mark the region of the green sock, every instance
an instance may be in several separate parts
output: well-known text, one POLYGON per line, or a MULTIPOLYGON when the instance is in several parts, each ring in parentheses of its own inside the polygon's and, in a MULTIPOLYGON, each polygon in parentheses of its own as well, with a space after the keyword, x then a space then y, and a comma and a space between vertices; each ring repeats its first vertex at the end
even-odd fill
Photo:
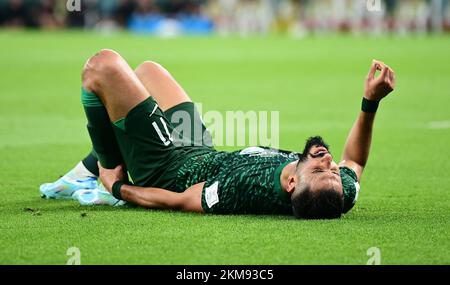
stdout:
POLYGON ((97 163, 98 161, 97 156, 94 151, 93 149, 82 161, 83 164, 86 168, 88 170, 93 174, 98 177, 99 175, 99 169, 97 163))
POLYGON ((98 159, 103 167, 110 169, 114 168, 118 165, 123 163, 123 160, 107 111, 98 97, 94 93, 88 92, 83 87, 81 99, 84 108, 88 123, 87 126, 93 147, 98 159))

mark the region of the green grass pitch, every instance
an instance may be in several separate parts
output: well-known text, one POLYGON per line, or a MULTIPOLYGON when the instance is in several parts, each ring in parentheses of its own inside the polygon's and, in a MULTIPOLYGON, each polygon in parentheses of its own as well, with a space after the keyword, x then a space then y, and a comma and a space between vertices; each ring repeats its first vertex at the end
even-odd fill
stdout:
POLYGON ((373 246, 381 250, 381 264, 450 264, 450 259, 450 41, 449 37, 411 38, 356 38, 344 36, 316 37, 301 40, 277 37, 244 39, 236 38, 194 38, 160 39, 123 34, 109 37, 96 34, 70 33, 5 32, 0 33, 0 216, 0 264, 64 264, 68 261, 67 248, 75 246, 81 250, 81 264, 366 264, 369 258, 366 251, 373 246), (80 100, 80 71, 86 59, 100 49, 105 47, 118 50, 134 67, 144 60, 158 61, 169 69, 195 101, 203 104, 203 110, 280 111, 280 148, 301 150, 307 136, 320 134, 327 140, 336 159, 340 157, 345 139, 359 109, 365 75, 373 58, 382 59, 397 71, 398 84, 396 92, 382 103, 376 124, 372 151, 356 207, 339 221, 302 221, 280 216, 215 216, 151 210, 104 207, 81 207, 74 201, 43 200, 39 197, 38 188, 41 183, 53 181, 68 170, 88 152, 90 147, 80 100))

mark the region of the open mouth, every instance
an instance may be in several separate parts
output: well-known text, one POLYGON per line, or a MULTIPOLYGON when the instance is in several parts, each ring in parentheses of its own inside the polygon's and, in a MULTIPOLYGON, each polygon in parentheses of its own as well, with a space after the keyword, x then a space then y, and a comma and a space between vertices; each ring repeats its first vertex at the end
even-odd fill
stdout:
POLYGON ((314 158, 322 157, 329 153, 329 152, 326 147, 320 146, 319 148, 318 146, 314 153, 310 153, 310 155, 314 158))
POLYGON ((318 147, 315 152, 314 155, 323 155, 329 152, 328 151, 325 147, 320 146, 322 147, 318 147))

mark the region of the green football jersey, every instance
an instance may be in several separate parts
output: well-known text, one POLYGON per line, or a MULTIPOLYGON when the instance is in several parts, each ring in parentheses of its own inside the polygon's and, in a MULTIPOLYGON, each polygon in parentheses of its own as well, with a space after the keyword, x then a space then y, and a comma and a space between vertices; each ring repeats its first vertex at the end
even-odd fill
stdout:
MULTIPOLYGON (((230 152, 224 152, 212 151, 206 154, 193 157, 179 169, 176 187, 180 190, 202 182, 206 182, 202 192, 202 207, 205 213, 226 214, 271 214, 292 215, 291 201, 289 195, 281 189, 280 176, 283 169, 289 163, 299 159, 299 154, 270 148, 252 147, 240 151, 230 152)), ((359 188, 356 178, 356 174, 350 169, 345 167, 340 169, 344 192, 344 213, 351 209, 356 201, 359 188)))
POLYGON ((194 184, 206 181, 202 195, 202 207, 206 213, 227 214, 293 214, 289 195, 280 188, 280 174, 285 165, 298 159, 298 154, 286 152, 268 148, 252 147, 241 151, 229 152, 213 152, 204 156, 199 156, 190 161, 189 165, 181 168, 179 174, 181 187, 188 187, 194 184))

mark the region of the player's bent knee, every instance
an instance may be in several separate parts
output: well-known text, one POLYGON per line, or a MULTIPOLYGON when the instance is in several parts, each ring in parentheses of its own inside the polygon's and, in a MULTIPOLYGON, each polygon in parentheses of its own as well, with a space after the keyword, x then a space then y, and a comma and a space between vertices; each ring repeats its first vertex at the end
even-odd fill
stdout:
POLYGON ((120 57, 120 54, 117 52, 111 49, 101 49, 96 55, 96 56, 103 57, 120 57))
POLYGON ((103 49, 98 53, 97 54, 94 59, 94 70, 100 73, 108 75, 108 74, 115 73, 120 69, 120 66, 123 60, 121 56, 116 52, 112 50, 103 49))
POLYGON ((90 64, 89 59, 88 61, 85 65, 82 71, 82 84, 83 88, 90 92, 93 92, 95 89, 95 82, 94 78, 95 78, 93 71, 92 73, 92 68, 90 64))
POLYGON ((168 71, 160 64, 156 62, 152 61, 145 61, 136 68, 135 71, 136 74, 139 78, 154 77, 158 75, 164 74, 168 74, 168 71))
POLYGON ((112 50, 108 49, 102 49, 95 55, 88 59, 83 69, 82 76, 83 87, 90 91, 94 91, 99 88, 100 82, 102 78, 109 78, 120 71, 120 67, 123 60, 121 56, 116 52, 112 50))

